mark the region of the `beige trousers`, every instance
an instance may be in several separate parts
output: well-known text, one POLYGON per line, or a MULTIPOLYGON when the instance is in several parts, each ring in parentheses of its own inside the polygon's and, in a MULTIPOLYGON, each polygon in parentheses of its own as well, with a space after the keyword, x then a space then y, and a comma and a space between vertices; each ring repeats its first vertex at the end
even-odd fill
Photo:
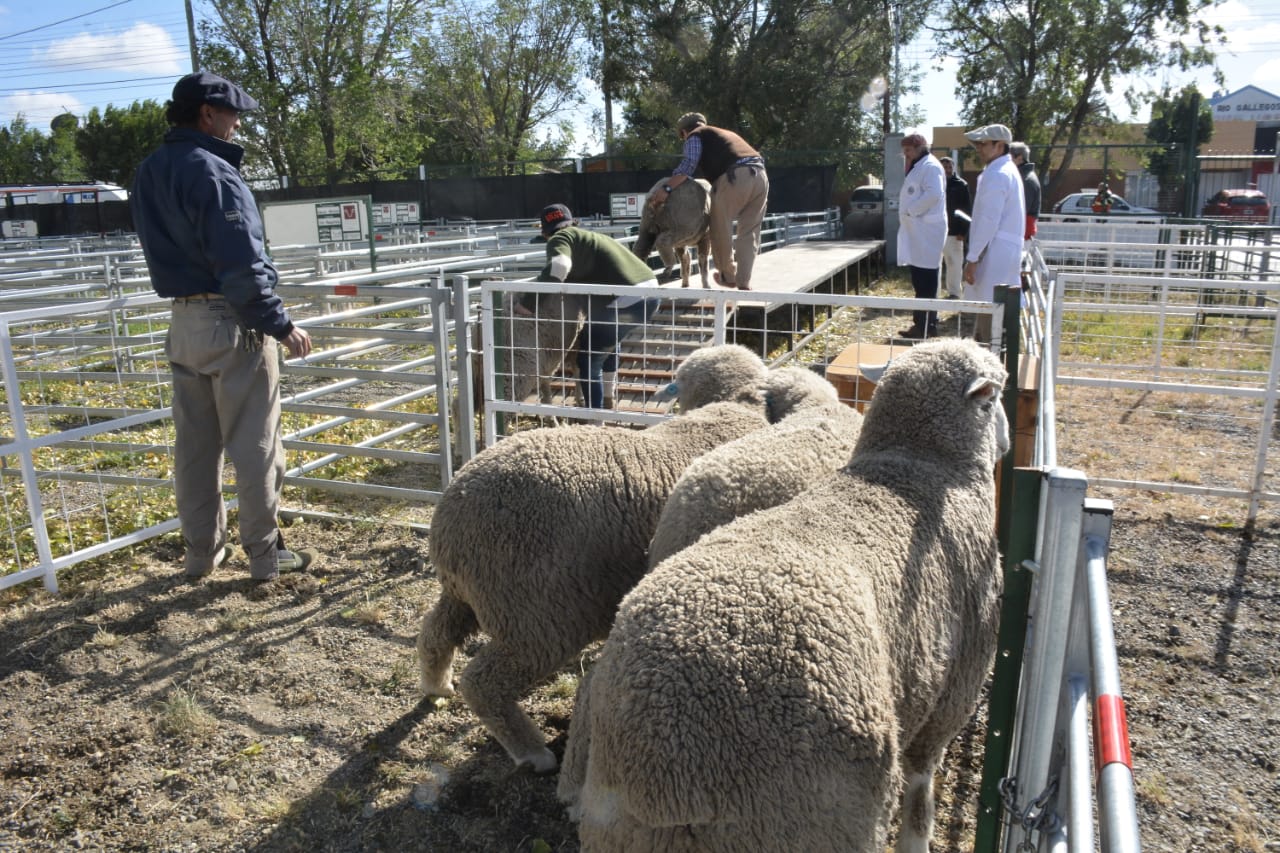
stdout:
POLYGON ((207 574, 227 540, 226 508, 222 496, 224 452, 235 468, 241 546, 249 557, 251 577, 262 579, 277 575, 277 514, 285 470, 285 457, 281 442, 278 343, 266 336, 260 349, 247 349, 234 311, 224 299, 175 299, 166 347, 173 375, 173 415, 175 431, 175 496, 185 547, 184 568, 189 575, 207 574))
POLYGON ((710 217, 711 249, 715 267, 723 284, 735 283, 740 287, 749 287, 755 258, 758 251, 761 225, 766 212, 769 183, 766 171, 762 166, 736 166, 717 179, 713 185, 712 206, 710 217), (736 237, 731 240, 734 219, 738 221, 736 237))
POLYGON ((944 282, 947 293, 958 298, 963 295, 963 283, 962 278, 963 272, 965 247, 964 238, 948 235, 945 242, 942 260, 944 282))

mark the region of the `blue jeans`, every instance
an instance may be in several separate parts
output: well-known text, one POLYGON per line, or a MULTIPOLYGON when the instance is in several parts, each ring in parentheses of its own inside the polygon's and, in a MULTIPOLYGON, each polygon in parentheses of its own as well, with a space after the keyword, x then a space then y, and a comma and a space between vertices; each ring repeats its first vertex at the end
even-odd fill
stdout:
POLYGON ((580 334, 577 356, 577 364, 579 387, 584 404, 589 408, 603 408, 604 391, 602 377, 603 372, 616 372, 618 364, 618 344, 630 332, 649 320, 656 311, 660 302, 659 298, 651 298, 621 309, 609 307, 589 317, 580 334))

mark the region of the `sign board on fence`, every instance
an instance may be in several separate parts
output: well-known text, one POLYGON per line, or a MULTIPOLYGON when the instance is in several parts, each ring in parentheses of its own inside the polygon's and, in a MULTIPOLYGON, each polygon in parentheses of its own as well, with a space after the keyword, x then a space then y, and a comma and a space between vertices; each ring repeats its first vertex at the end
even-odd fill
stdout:
POLYGON ((295 244, 368 243, 371 235, 369 210, 372 201, 367 197, 362 197, 271 203, 262 205, 264 227, 269 244, 276 246, 295 244))
POLYGON ((626 193, 624 194, 610 194, 611 217, 640 217, 645 197, 644 193, 626 193))
POLYGON ((17 238, 34 237, 38 236, 37 222, 31 220, 7 220, 0 223, 0 227, 4 238, 17 238))
POLYGON ((380 203, 373 206, 373 223, 376 228, 391 227, 405 225, 420 225, 420 214, 418 202, 395 202, 393 203, 380 203))

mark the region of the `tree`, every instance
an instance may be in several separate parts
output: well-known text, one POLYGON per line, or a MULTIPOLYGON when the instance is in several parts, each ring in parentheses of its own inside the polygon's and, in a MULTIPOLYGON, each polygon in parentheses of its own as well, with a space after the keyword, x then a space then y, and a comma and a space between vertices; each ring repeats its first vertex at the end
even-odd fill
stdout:
POLYGON ((102 111, 92 108, 75 136, 75 145, 84 165, 84 171, 88 178, 110 182, 125 187, 131 186, 138 165, 162 140, 168 126, 162 106, 153 100, 146 100, 121 108, 109 105, 102 111))
POLYGON ((489 4, 458 3, 442 14, 435 31, 420 38, 413 48, 422 106, 437 141, 424 151, 424 160, 502 164, 500 171, 510 174, 517 160, 562 157, 573 140, 567 123, 556 120, 567 108, 584 102, 577 83, 588 63, 582 40, 586 30, 583 20, 592 14, 592 5, 584 0, 495 0, 489 4), (536 130, 550 122, 557 125, 542 141, 536 140, 536 130))
POLYGON ((263 105, 260 111, 248 114, 241 134, 246 148, 259 157, 258 171, 280 175, 323 175, 330 181, 391 169, 405 169, 414 163, 421 126, 410 117, 410 93, 405 85, 410 39, 427 23, 434 0, 217 0, 213 5, 215 19, 202 21, 200 51, 202 64, 237 81, 263 105))
MULTIPOLYGON (((883 0, 782 0, 772 3, 737 3, 720 0, 640 0, 620 9, 610 21, 612 41, 629 61, 605 66, 625 71, 607 79, 626 102, 627 134, 621 149, 669 153, 679 145, 673 133, 674 119, 687 110, 703 112, 712 124, 740 131, 757 149, 772 150, 839 149, 878 143, 877 118, 856 106, 873 77, 889 75, 890 23, 883 0)), ((922 21, 928 6, 919 0, 903 3, 905 21, 922 21)))
POLYGON ((25 184, 38 182, 37 173, 46 143, 42 133, 28 126, 24 115, 20 113, 12 120, 7 128, 0 128, 0 183, 25 184))
POLYGON ((1190 171, 1188 157, 1194 156, 1199 145, 1210 140, 1214 129, 1212 111, 1194 85, 1183 88, 1175 97, 1167 87, 1152 105, 1151 119, 1146 128, 1147 139, 1164 146, 1149 153, 1147 170, 1159 181, 1161 196, 1161 209, 1182 208, 1176 201, 1182 195, 1190 171))
MULTIPOLYGON (((956 57, 960 62, 956 93, 965 106, 964 117, 969 124, 1000 122, 1009 125, 1015 138, 1028 141, 1044 152, 1035 158, 1049 171, 1046 192, 1068 168, 1077 146, 1090 131, 1104 129, 1115 120, 1105 100, 1122 76, 1152 74, 1163 67, 1185 70, 1214 63, 1213 43, 1221 41, 1221 27, 1211 27, 1199 20, 1199 14, 1221 0, 1013 0, 996 6, 977 0, 949 0, 942 26, 936 29, 939 53, 956 57), (1051 156, 1061 152, 1055 169, 1051 156)), ((1142 98, 1132 86, 1123 93, 1135 109, 1142 98)))

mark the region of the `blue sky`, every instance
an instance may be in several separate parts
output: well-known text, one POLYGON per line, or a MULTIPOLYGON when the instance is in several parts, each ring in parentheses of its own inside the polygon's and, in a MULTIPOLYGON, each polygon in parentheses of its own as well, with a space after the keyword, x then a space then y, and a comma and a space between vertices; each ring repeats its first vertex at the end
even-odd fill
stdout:
MULTIPOLYGON (((0 125, 7 126, 21 112, 31 125, 45 132, 54 116, 68 111, 83 117, 92 107, 121 106, 148 98, 164 103, 177 77, 192 70, 184 0, 59 0, 41 3, 0 0, 0 125)), ((1273 0, 1228 0, 1207 14, 1207 19, 1228 29, 1230 43, 1219 56, 1229 92, 1251 84, 1280 95, 1280 4, 1273 0)), ((925 72, 922 93, 904 97, 903 106, 916 102, 924 109, 927 126, 958 124, 960 107, 953 94, 955 65, 947 60, 935 72, 930 39, 924 38, 904 47, 901 56, 904 65, 918 63, 925 72)), ((1216 89, 1209 70, 1192 74, 1144 79, 1141 85, 1158 91, 1166 81, 1175 88, 1194 81, 1207 95, 1216 89)), ((1146 120, 1146 115, 1131 116, 1118 97, 1112 104, 1122 119, 1146 120)), ((210 13, 202 0, 191 0, 197 21, 210 13)), ((585 123, 588 109, 576 118, 585 123)), ((599 109, 598 91, 593 104, 599 109)))

